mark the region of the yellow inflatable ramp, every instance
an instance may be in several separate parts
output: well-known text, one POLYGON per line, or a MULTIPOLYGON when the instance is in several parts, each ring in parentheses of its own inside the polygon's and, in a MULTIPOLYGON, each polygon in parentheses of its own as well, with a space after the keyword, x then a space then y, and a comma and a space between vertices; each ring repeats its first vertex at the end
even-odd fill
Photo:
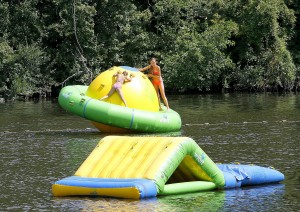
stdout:
POLYGON ((53 196, 90 195, 115 197, 124 198, 144 198, 162 195, 191 192, 205 190, 211 190, 217 187, 223 187, 225 183, 223 173, 198 145, 195 141, 190 138, 184 137, 138 137, 116 136, 108 136, 102 139, 76 172, 75 175, 58 181, 52 185, 53 196))

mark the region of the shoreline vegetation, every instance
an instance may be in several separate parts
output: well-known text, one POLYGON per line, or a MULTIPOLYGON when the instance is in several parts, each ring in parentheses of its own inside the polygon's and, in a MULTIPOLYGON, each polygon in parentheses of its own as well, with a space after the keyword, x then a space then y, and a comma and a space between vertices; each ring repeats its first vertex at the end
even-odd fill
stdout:
POLYGON ((0 2, 0 102, 17 99, 25 100, 57 97, 60 90, 64 85, 80 84, 87 85, 99 74, 113 66, 124 65, 135 67, 143 67, 151 57, 156 57, 160 63, 167 94, 174 94, 238 92, 298 92, 300 88, 300 2, 291 0, 259 0, 247 1, 237 0, 233 1, 205 0, 151 0, 147 1, 133 0, 91 0, 87 1, 77 0, 41 0, 13 1, 5 0, 0 2))

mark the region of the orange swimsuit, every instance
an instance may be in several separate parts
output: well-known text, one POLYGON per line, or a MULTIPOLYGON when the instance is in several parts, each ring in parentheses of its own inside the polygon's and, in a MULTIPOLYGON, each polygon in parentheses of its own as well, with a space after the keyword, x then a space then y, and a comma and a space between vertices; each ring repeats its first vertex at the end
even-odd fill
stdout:
MULTIPOLYGON (((161 83, 162 82, 160 78, 152 78, 152 82, 154 85, 158 85, 158 87, 161 83)), ((154 71, 153 69, 152 74, 155 75, 159 76, 159 71, 154 71)))

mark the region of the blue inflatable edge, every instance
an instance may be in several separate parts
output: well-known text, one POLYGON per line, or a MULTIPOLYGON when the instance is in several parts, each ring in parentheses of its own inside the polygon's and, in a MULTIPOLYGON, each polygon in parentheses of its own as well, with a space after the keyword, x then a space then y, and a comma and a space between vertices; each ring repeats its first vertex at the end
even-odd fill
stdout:
POLYGON ((157 194, 157 188, 155 183, 151 180, 146 179, 128 178, 124 179, 116 178, 93 178, 74 176, 69 176, 71 177, 64 178, 54 183, 56 184, 68 186, 80 187, 95 188, 130 188, 134 187, 139 190, 141 200, 142 198, 146 198, 155 197, 157 194))
POLYGON ((119 66, 122 68, 127 70, 132 71, 138 72, 139 70, 136 68, 128 66, 119 66))
POLYGON ((273 183, 277 183, 284 180, 284 175, 280 172, 274 169, 253 165, 228 164, 218 164, 219 169, 223 172, 225 180, 225 184, 224 188, 232 188, 244 186, 258 185, 262 184, 273 183))

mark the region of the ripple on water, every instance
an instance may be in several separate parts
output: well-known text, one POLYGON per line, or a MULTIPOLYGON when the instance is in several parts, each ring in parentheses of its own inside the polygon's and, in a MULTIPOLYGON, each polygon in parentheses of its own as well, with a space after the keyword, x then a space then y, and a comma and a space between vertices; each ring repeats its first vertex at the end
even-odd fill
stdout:
MULTIPOLYGON (((300 121, 300 98, 271 98, 250 95, 198 96, 191 98, 183 96, 170 98, 169 103, 175 107, 182 117, 183 127, 179 134, 171 134, 166 136, 185 136, 193 138, 206 153, 216 162, 227 163, 236 162, 274 167, 286 175, 286 179, 282 184, 276 185, 227 190, 168 196, 136 201, 105 198, 54 198, 51 194, 51 184, 57 180, 72 175, 86 158, 104 135, 91 126, 90 122, 61 110, 58 105, 47 102, 33 104, 29 103, 23 104, 1 105, 0 136, 0 151, 2 162, 0 170, 1 188, 2 193, 0 206, 3 211, 99 211, 103 210, 146 211, 193 211, 197 210, 214 211, 244 211, 245 207, 249 211, 299 211, 299 159, 300 121)), ((141 136, 163 136, 160 134, 154 135, 145 134, 141 136)))

